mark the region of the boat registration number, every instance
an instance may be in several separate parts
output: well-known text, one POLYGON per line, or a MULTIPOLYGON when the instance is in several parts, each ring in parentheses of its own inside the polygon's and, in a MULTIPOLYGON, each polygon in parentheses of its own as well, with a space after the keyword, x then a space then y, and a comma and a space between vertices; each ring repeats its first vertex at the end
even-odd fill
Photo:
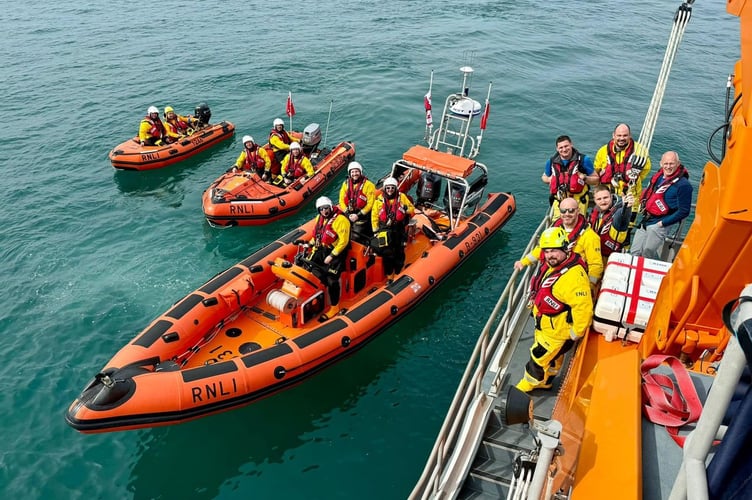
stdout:
POLYGON ((466 250, 469 251, 481 243, 484 239, 483 235, 481 231, 476 231, 470 238, 465 241, 466 250))

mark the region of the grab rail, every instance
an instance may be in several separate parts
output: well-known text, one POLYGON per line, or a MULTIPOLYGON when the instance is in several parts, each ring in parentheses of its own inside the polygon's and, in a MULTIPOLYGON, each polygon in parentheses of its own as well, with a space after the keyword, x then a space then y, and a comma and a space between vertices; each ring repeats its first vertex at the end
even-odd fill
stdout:
MULTIPOLYGON (((505 355, 509 349, 514 350, 514 343, 508 342, 516 322, 513 314, 527 298, 527 284, 533 271, 532 266, 527 266, 524 271, 513 271, 478 339, 430 455, 422 474, 410 496, 411 499, 424 499, 436 496, 441 486, 441 480, 448 472, 447 465, 452 463, 451 454, 456 452, 457 439, 464 423, 471 417, 472 402, 483 393, 483 379, 489 368, 494 355, 503 341, 507 342, 500 354, 505 355)), ((540 234, 550 225, 550 212, 543 219, 534 233, 522 255, 526 255, 537 245, 540 234)), ((491 383, 489 393, 496 394, 500 389, 503 373, 499 370, 491 383)))

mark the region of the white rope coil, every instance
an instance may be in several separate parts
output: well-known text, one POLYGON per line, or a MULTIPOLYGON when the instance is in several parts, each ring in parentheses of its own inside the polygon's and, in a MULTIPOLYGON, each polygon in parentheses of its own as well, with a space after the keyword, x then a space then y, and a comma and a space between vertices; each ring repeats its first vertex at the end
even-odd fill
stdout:
POLYGON ((267 304, 281 312, 288 312, 294 309, 296 305, 296 300, 295 298, 280 290, 272 290, 267 296, 266 300, 267 304))

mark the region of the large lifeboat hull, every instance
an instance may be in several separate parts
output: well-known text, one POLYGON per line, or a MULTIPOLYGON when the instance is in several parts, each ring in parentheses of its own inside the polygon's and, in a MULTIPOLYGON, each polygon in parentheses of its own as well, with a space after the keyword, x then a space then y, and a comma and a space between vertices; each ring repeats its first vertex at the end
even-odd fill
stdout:
POLYGON ((246 226, 266 224, 294 214, 332 182, 355 156, 355 145, 351 142, 342 142, 331 150, 327 149, 314 151, 310 158, 316 174, 304 183, 299 180, 286 187, 279 187, 260 179, 257 175, 245 174, 241 172, 227 172, 214 181, 202 195, 202 207, 206 218, 211 224, 221 226, 246 226))
POLYGON ((405 269, 391 282, 386 281, 381 260, 360 243, 352 241, 341 278, 340 313, 326 320, 319 317, 324 308, 323 289, 312 274, 292 262, 300 246, 295 241, 312 237, 313 221, 301 226, 218 275, 182 299, 123 347, 88 385, 67 410, 66 419, 71 426, 85 434, 174 424, 243 406, 294 385, 360 348, 411 310, 498 231, 516 210, 512 194, 492 192, 473 215, 439 237, 431 229, 442 223, 427 212, 417 212, 408 237, 405 269), (283 287, 301 300, 277 301, 278 297, 290 297, 278 291, 283 287))
POLYGON ((232 123, 225 121, 199 129, 189 136, 174 143, 161 146, 141 146, 137 136, 120 144, 110 151, 109 157, 114 168, 126 170, 149 170, 162 168, 183 160, 219 143, 224 140, 228 139, 233 135, 235 127, 232 123))

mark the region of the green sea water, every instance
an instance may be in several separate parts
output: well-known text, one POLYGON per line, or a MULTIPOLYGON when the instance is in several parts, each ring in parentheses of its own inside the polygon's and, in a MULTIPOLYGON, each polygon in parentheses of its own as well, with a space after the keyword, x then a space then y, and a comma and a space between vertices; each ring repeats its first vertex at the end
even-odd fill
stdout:
MULTIPOLYGON (((0 55, 0 92, 6 124, 0 132, 1 205, 0 412, 0 495, 4 498, 352 498, 367 499, 406 498, 419 476, 477 336, 548 202, 540 174, 557 135, 568 133, 581 151, 591 154, 608 139, 615 124, 626 120, 638 136, 656 81, 677 1, 527 1, 385 0, 379 3, 337 0, 279 5, 231 0, 143 4, 64 0, 46 5, 17 3, 0 10, 5 42, 0 55), (481 102, 491 81, 491 112, 479 159, 491 168, 490 190, 514 192, 519 210, 509 223, 420 307, 354 355, 293 389, 241 409, 173 427, 84 436, 65 425, 63 412, 88 381, 120 347, 175 302, 216 274, 313 216, 312 208, 268 226, 219 230, 207 225, 201 211, 201 192, 238 156, 242 134, 265 138, 274 118, 284 116, 287 91, 293 92, 296 128, 320 122, 329 146, 345 139, 356 142, 357 158, 372 179, 383 175, 404 150, 424 139, 423 97, 434 69, 434 114, 448 93, 459 90, 462 64, 475 67, 470 94, 481 102), (108 150, 134 134, 148 105, 171 106, 185 114, 202 101, 211 105, 213 121, 228 120, 237 126, 235 138, 175 166, 151 172, 115 172, 107 158, 108 150)), ((739 54, 738 21, 725 13, 723 2, 699 1, 671 73, 651 152, 677 149, 696 186, 707 156, 706 139, 723 120, 726 78, 739 54)))

